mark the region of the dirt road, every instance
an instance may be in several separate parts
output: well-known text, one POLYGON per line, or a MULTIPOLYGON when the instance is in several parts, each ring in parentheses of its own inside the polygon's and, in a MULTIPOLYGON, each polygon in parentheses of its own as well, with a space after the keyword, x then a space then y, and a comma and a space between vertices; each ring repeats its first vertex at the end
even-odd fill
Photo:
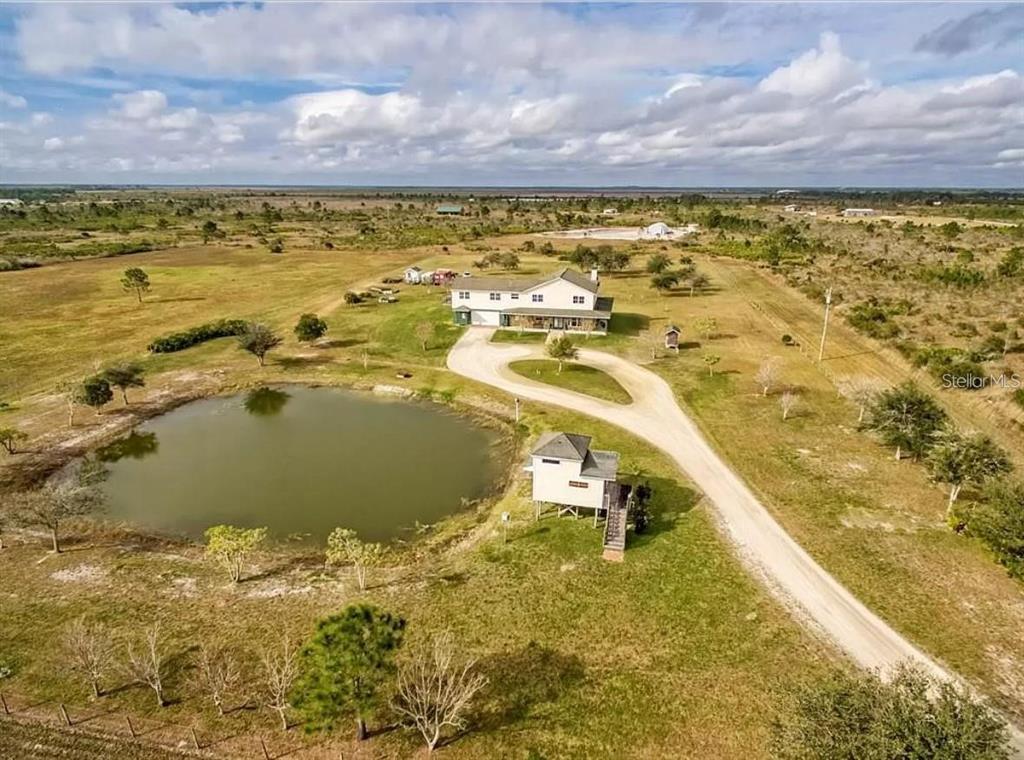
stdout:
MULTIPOLYGON (((461 375, 499 388, 519 397, 564 407, 608 421, 644 439, 669 455, 711 502, 724 529, 737 548, 743 561, 766 582, 773 592, 862 667, 888 672, 899 663, 912 660, 943 680, 956 678, 911 644, 866 607, 832 577, 787 534, 743 482, 707 443, 693 422, 681 411, 668 384, 656 374, 624 359, 600 351, 580 350, 579 361, 611 374, 635 399, 631 405, 619 405, 523 378, 507 368, 509 362, 542 354, 540 346, 491 344, 492 328, 470 328, 448 355, 448 368, 461 375)), ((1014 729, 1014 745, 1024 758, 1024 734, 1014 729)))

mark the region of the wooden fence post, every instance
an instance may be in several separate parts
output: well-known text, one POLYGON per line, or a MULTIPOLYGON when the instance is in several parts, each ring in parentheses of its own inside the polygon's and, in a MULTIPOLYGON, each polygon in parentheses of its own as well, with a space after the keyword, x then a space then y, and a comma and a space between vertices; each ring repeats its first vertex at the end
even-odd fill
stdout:
POLYGON ((129 733, 132 739, 137 738, 137 734, 131 718, 131 714, 126 714, 125 717, 126 722, 129 733))
POLYGON ((2 708, 4 715, 10 715, 11 711, 9 707, 4 694, 0 691, 0 708, 2 708))
POLYGON ((70 717, 64 704, 59 702, 59 710, 65 725, 70 727, 72 724, 70 717))
POLYGON ((200 749, 200 745, 196 730, 194 727, 190 727, 190 731, 192 742, 194 747, 197 751, 200 749))

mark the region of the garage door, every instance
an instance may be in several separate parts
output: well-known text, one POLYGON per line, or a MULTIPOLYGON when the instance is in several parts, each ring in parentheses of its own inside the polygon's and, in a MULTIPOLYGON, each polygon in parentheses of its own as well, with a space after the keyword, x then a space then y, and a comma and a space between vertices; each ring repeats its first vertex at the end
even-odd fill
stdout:
POLYGON ((492 326, 496 327, 500 325, 500 312, 496 311, 482 310, 473 310, 471 316, 471 324, 475 325, 492 326))

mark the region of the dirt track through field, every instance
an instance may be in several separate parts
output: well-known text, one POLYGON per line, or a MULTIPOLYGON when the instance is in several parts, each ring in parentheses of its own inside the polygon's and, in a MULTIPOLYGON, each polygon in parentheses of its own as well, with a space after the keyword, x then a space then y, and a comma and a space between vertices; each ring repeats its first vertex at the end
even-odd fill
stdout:
MULTIPOLYGON (((654 373, 620 357, 594 350, 580 350, 579 361, 609 373, 628 391, 635 401, 630 405, 619 405, 523 378, 507 368, 510 361, 543 356, 541 346, 490 344, 493 328, 470 328, 448 355, 448 368, 460 375, 505 390, 515 396, 571 409, 612 423, 644 439, 665 452, 702 491, 716 511, 720 523, 745 563, 786 603, 799 609, 800 617, 809 621, 860 666, 886 673, 899 664, 911 660, 941 679, 960 680, 920 651, 854 597, 789 536, 745 484, 709 445, 691 419, 682 412, 668 384, 654 373)), ((1013 728, 1013 742, 1018 754, 1024 758, 1024 733, 1013 728)))

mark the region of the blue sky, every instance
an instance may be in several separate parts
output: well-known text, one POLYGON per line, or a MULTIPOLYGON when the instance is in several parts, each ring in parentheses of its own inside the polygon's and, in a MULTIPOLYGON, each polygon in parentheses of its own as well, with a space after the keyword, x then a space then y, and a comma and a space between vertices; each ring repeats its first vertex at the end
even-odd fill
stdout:
POLYGON ((672 185, 884 185, 1021 186, 1024 172, 1024 6, 1017 3, 851 3, 557 4, 136 4, 54 3, 0 5, 0 182, 672 185))

